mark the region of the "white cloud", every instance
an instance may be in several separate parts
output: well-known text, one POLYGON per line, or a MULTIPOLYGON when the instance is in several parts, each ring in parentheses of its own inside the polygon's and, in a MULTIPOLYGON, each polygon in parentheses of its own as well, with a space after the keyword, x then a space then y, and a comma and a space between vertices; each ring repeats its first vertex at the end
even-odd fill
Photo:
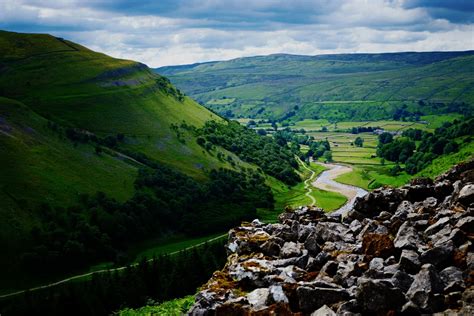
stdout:
POLYGON ((463 50, 474 49, 473 25, 431 16, 427 8, 420 6, 404 6, 404 0, 358 0, 346 1, 312 0, 284 1, 280 0, 242 1, 199 0, 183 2, 146 2, 57 0, 46 5, 40 0, 9 0, 0 2, 0 27, 16 31, 47 32, 78 42, 93 49, 118 57, 137 60, 155 67, 164 65, 189 63, 275 53, 310 54, 360 52, 419 51, 442 50, 463 50), (142 3, 134 7, 133 3, 142 3))

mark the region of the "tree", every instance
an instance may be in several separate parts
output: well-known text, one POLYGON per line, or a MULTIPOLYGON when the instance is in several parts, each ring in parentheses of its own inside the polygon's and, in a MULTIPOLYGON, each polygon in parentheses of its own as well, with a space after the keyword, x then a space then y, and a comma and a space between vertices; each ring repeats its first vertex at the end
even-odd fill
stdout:
POLYGON ((378 139, 379 141, 379 145, 382 144, 387 144, 393 141, 393 135, 387 132, 383 132, 383 133, 379 135, 378 139))
POLYGON ((354 142, 355 146, 360 147, 364 146, 363 145, 363 141, 364 142, 363 138, 359 137, 357 137, 354 142))
POLYGON ((326 162, 332 162, 333 158, 332 156, 332 152, 330 151, 325 151, 323 155, 324 158, 326 162))
POLYGON ((264 129, 258 129, 257 132, 260 136, 266 136, 267 134, 266 130, 264 129))

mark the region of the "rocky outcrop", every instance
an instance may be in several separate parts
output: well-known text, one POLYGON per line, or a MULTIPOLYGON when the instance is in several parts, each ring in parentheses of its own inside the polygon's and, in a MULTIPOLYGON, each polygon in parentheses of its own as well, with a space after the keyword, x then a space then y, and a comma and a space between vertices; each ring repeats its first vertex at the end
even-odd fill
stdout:
POLYGON ((228 259, 224 268, 213 275, 196 296, 196 302, 189 312, 193 315, 345 315, 360 314, 383 315, 394 314, 411 315, 443 312, 474 315, 474 252, 473 247, 474 229, 474 161, 458 166, 434 180, 415 180, 409 185, 397 189, 391 188, 378 189, 357 200, 353 210, 342 217, 328 215, 318 208, 304 207, 282 213, 277 224, 264 224, 257 220, 231 230, 227 247, 228 259))

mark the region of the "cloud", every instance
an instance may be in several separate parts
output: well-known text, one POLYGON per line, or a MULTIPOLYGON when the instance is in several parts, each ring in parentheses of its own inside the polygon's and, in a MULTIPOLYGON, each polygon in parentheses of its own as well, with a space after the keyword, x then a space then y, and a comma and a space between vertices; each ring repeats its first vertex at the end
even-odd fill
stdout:
POLYGON ((46 32, 78 42, 91 48, 117 57, 138 60, 153 66, 190 63, 276 53, 311 54, 361 52, 452 50, 474 49, 472 14, 474 9, 472 1, 370 0, 292 0, 173 0, 148 1, 102 0, 57 0, 46 3, 41 0, 5 0, 0 3, 0 28, 14 31, 31 32, 46 32))

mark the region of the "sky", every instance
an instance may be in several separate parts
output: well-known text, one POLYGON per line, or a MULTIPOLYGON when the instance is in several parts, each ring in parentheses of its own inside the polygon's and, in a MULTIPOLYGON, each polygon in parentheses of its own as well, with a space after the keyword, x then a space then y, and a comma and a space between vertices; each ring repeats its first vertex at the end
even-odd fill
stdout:
POLYGON ((336 53, 468 50, 474 50, 474 0, 154 0, 0 0, 0 29, 11 31, 34 33, 46 33, 65 38, 114 57, 136 60, 153 67, 229 59, 248 56, 282 53, 309 55, 336 53))

